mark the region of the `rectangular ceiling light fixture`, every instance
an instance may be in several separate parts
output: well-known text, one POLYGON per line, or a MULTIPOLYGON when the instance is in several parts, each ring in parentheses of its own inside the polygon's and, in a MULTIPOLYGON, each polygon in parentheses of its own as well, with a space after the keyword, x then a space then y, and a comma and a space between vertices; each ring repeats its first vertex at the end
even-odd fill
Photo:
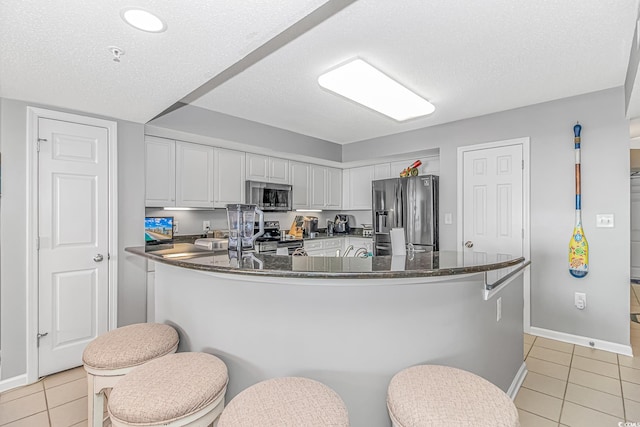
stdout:
POLYGON ((369 108, 386 115, 398 121, 402 121, 430 114, 435 110, 435 106, 425 99, 411 91, 361 59, 357 58, 322 75, 318 79, 320 86, 363 105, 369 108))

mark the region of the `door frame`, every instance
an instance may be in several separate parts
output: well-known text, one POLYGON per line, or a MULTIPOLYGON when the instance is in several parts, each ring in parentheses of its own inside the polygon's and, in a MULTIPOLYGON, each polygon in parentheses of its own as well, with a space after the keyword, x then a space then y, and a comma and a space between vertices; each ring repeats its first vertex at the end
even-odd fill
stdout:
POLYGON ((39 261, 37 248, 39 196, 38 185, 38 156, 37 152, 38 122, 40 118, 50 119, 106 128, 108 132, 108 168, 109 178, 108 182, 109 216, 108 225, 109 229, 108 244, 109 277, 108 284, 109 293, 108 302, 108 330, 117 328, 117 304, 118 244, 117 215, 118 211, 117 198, 117 123, 113 121, 28 106, 27 111, 26 160, 26 188, 28 193, 26 210, 27 214, 26 261, 27 290, 26 294, 27 318, 26 338, 27 372, 27 384, 32 383, 38 380, 38 352, 37 343, 39 307, 38 303, 39 281, 39 261))
MULTIPOLYGON (((475 151, 517 145, 522 146, 523 160, 523 220, 524 235, 523 250, 523 255, 526 260, 530 260, 530 137, 524 137, 512 139, 457 147, 457 154, 457 246, 456 250, 461 250, 463 243, 463 165, 464 152, 475 151)), ((523 316, 523 320, 524 332, 530 332, 531 324, 530 301, 530 268, 526 268, 524 272, 524 284, 523 295, 524 299, 523 316)))

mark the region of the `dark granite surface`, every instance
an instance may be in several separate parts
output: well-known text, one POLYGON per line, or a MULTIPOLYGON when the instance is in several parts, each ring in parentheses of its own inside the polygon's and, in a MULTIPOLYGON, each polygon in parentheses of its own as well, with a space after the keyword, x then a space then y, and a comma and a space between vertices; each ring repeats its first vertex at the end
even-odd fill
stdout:
POLYGON ((377 256, 364 258, 346 257, 317 257, 258 254, 248 253, 239 263, 237 259, 230 259, 227 250, 208 251, 186 243, 179 243, 170 248, 155 248, 133 247, 126 248, 127 252, 143 256, 154 261, 185 268, 221 273, 283 277, 314 278, 350 278, 355 279, 384 278, 434 277, 490 271, 521 266, 525 260, 521 257, 512 257, 508 255, 448 251, 408 254, 404 256, 377 256))

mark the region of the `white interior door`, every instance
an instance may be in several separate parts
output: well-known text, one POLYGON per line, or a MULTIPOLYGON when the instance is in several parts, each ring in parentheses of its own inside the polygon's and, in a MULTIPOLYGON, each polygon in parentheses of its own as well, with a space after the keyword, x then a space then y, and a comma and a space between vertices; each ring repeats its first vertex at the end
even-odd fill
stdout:
POLYGON ((463 207, 462 240, 463 250, 479 253, 492 253, 522 256, 524 252, 523 163, 523 149, 521 144, 464 151, 462 169, 463 177, 463 207))
POLYGON ((631 179, 631 230, 630 235, 631 239, 631 279, 640 279, 640 177, 635 177, 631 179))
POLYGON ((108 243, 108 130, 103 127, 39 118, 38 123, 38 137, 40 144, 38 159, 38 223, 39 245, 38 257, 39 315, 38 324, 39 328, 38 375, 42 376, 80 365, 82 352, 87 343, 108 329, 108 300, 109 294, 108 243))

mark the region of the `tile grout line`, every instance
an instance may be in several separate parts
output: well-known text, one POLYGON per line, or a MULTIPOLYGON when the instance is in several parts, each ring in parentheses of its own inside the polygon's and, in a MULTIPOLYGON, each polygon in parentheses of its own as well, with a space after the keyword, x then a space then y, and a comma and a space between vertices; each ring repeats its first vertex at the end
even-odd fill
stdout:
POLYGON ((575 344, 572 349, 571 355, 568 372, 567 373, 567 377, 565 385, 565 389, 563 395, 560 412, 558 419, 558 423, 560 424, 562 417, 566 400, 566 396, 568 388, 570 374, 571 372, 575 350, 575 344))
POLYGON ((620 365, 619 360, 619 355, 617 355, 618 364, 618 368, 620 379, 620 388, 622 399, 623 414, 625 422, 627 420, 626 409, 625 399, 624 394, 624 390, 622 386, 622 377, 620 365))
POLYGON ((50 427, 52 426, 51 418, 49 408, 49 404, 47 396, 46 388, 44 386, 44 381, 43 384, 43 390, 45 402, 46 411, 47 415, 48 422, 50 427))
POLYGON ((516 408, 520 411, 526 412, 533 415, 555 423, 559 423, 559 421, 554 421, 554 420, 541 415, 524 409, 518 408, 516 408))

